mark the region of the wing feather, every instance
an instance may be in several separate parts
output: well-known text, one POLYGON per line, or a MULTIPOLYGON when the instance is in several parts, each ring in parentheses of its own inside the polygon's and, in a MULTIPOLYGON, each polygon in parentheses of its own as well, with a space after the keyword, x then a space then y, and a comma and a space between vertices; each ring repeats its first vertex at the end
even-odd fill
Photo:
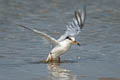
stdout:
POLYGON ((74 16, 73 21, 66 26, 67 28, 67 29, 64 35, 61 36, 58 40, 59 42, 64 40, 67 36, 74 36, 74 37, 79 34, 79 33, 83 27, 84 25, 86 13, 86 8, 85 6, 81 12, 81 10, 75 11, 74 15, 75 13, 75 18, 74 16))
POLYGON ((17 25, 19 26, 29 30, 36 33, 40 34, 40 36, 41 36, 47 40, 48 40, 49 43, 53 45, 54 45, 54 46, 59 44, 57 40, 54 38, 50 36, 43 32, 39 31, 36 29, 32 29, 22 25, 17 25))

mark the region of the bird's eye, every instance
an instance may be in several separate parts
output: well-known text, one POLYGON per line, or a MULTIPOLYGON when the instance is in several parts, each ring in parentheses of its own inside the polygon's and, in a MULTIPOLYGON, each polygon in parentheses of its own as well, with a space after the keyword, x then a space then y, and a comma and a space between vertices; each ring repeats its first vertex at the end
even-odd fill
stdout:
POLYGON ((69 39, 69 36, 67 36, 66 39, 69 39))
POLYGON ((68 35, 66 38, 67 39, 72 40, 68 35))

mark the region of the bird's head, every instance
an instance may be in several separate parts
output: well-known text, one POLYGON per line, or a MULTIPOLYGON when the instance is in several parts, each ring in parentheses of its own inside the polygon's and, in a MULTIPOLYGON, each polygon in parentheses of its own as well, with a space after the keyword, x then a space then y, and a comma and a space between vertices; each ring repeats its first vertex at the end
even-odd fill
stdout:
POLYGON ((70 40, 73 44, 80 46, 79 42, 76 41, 74 37, 67 36, 66 39, 70 40))

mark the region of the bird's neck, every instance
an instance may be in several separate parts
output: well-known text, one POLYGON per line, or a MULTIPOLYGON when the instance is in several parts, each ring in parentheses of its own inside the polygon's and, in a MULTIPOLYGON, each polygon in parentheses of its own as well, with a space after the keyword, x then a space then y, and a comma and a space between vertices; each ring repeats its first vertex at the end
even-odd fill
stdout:
POLYGON ((63 44, 70 45, 72 44, 72 41, 71 41, 67 39, 63 41, 63 44))

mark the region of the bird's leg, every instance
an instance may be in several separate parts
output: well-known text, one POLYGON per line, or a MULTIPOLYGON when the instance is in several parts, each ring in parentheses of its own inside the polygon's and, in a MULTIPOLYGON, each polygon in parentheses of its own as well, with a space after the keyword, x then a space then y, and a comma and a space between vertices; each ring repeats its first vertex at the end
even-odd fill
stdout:
POLYGON ((56 59, 58 60, 55 59, 52 53, 50 53, 49 63, 50 62, 56 62, 60 63, 61 61, 60 56, 56 59))
POLYGON ((54 60, 52 53, 50 53, 50 62, 53 62, 54 60))
POLYGON ((60 57, 58 57, 58 61, 60 64, 61 60, 60 57))

